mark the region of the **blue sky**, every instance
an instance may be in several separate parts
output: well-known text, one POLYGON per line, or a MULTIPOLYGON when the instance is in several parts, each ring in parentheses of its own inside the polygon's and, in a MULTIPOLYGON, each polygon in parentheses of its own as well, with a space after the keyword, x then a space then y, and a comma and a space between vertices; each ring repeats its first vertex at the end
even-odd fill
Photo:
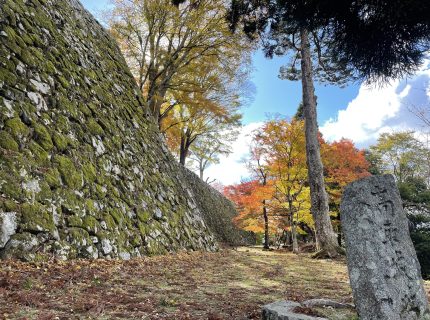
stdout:
POLYGON ((110 1, 108 0, 80 0, 84 7, 96 16, 98 13, 99 12, 108 8, 110 1))
MULTIPOLYGON (((256 87, 256 92, 255 99, 251 106, 244 108, 244 124, 259 121, 266 119, 266 114, 280 114, 290 116, 294 115, 302 98, 301 83, 278 79, 278 75, 280 67, 288 62, 288 57, 276 57, 272 59, 267 59, 260 50, 253 55, 253 65, 255 70, 252 75, 252 81, 256 87)), ((357 94, 359 89, 359 84, 351 85, 342 89, 335 86, 327 86, 316 84, 316 94, 318 97, 318 114, 319 122, 323 123, 330 118, 336 116, 338 110, 345 107, 357 94)))
MULTIPOLYGON (((365 148, 375 143, 380 133, 406 130, 429 131, 429 127, 425 128, 420 121, 410 112, 411 106, 426 107, 430 108, 430 60, 427 60, 419 71, 413 76, 408 79, 395 80, 383 87, 368 86, 358 83, 352 84, 343 89, 333 86, 327 86, 316 84, 316 94, 318 98, 318 120, 321 131, 326 140, 332 141, 347 138, 353 140, 358 148, 365 148)), ((287 59, 280 57, 267 60, 261 52, 256 52, 253 57, 253 65, 254 69, 251 80, 256 88, 253 102, 247 107, 242 110, 244 115, 243 122, 244 126, 236 142, 232 145, 233 153, 227 157, 222 157, 219 164, 209 167, 206 173, 210 178, 216 178, 218 182, 225 184, 239 183, 242 178, 248 177, 248 173, 243 161, 249 153, 249 144, 253 130, 257 129, 268 116, 276 114, 291 116, 296 112, 297 107, 301 100, 301 86, 299 82, 292 82, 278 79, 279 69, 287 59)), ((100 18, 100 11, 108 8, 109 0, 81 0, 82 4, 96 16, 100 18)))

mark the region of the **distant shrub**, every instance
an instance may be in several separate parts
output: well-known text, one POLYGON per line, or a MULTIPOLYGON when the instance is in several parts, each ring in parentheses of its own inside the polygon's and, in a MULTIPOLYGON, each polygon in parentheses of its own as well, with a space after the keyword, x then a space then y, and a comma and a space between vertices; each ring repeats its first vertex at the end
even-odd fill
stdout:
POLYGON ((419 262, 420 262, 422 275, 425 280, 430 280, 430 217, 422 215, 413 215, 409 217, 411 225, 410 235, 416 251, 419 262))

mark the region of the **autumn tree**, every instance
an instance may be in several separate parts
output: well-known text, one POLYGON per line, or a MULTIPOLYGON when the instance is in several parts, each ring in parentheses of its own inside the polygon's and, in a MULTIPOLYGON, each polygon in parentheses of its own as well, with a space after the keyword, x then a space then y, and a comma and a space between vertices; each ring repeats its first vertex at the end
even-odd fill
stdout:
POLYGON ((270 57, 274 55, 290 55, 290 63, 286 66, 281 68, 280 75, 281 79, 296 80, 301 80, 302 86, 303 116, 305 120, 306 158, 308 169, 308 182, 311 194, 311 210, 316 226, 317 247, 320 251, 317 256, 335 257, 342 251, 337 242, 330 219, 327 193, 324 186, 323 166, 320 153, 320 146, 318 140, 318 131, 316 101, 314 90, 314 78, 321 81, 330 83, 343 84, 352 78, 352 72, 343 62, 334 58, 328 49, 329 39, 325 31, 319 25, 310 23, 307 19, 303 20, 296 15, 299 8, 292 6, 287 2, 271 1, 245 1, 234 1, 232 9, 232 20, 233 24, 238 21, 234 15, 241 15, 245 32, 252 37, 258 37, 261 41, 266 55, 270 57))
POLYGON ((290 121, 281 119, 269 121, 265 124, 255 137, 257 143, 260 147, 261 151, 266 156, 267 167, 275 189, 274 197, 270 202, 271 207, 280 215, 287 218, 287 224, 291 230, 291 236, 293 248, 293 252, 298 252, 297 231, 297 222, 299 214, 309 202, 309 199, 302 197, 308 189, 307 182, 306 154, 305 149, 304 124, 303 121, 290 121))
POLYGON ((198 172, 201 179, 209 183, 209 176, 204 180, 204 171, 212 164, 218 164, 220 160, 219 155, 228 155, 232 152, 231 143, 237 138, 238 132, 234 130, 232 131, 220 132, 216 132, 203 135, 200 139, 197 139, 195 143, 190 146, 190 155, 188 163, 188 167, 190 167, 198 172))
POLYGON ((162 0, 158 1, 146 0, 113 0, 114 7, 107 21, 112 34, 118 42, 144 96, 154 119, 160 123, 169 113, 172 108, 161 113, 162 104, 167 102, 174 106, 177 102, 165 98, 170 91, 170 98, 176 93, 184 91, 189 92, 199 88, 199 83, 195 84, 189 74, 200 70, 199 66, 207 64, 209 59, 212 64, 223 67, 224 73, 234 72, 242 63, 249 53, 250 47, 240 34, 232 34, 225 19, 227 9, 223 0, 196 0, 180 1, 162 0))
MULTIPOLYGON (((224 195, 235 203, 239 213, 237 217, 235 217, 235 223, 240 227, 246 230, 258 233, 263 233, 269 226, 262 214, 264 205, 263 200, 271 198, 270 194, 271 190, 269 185, 263 186, 259 180, 251 180, 235 185, 228 186, 224 188, 224 195)), ((265 239, 265 247, 268 247, 268 239, 265 239)))
POLYGON ((245 87, 248 72, 247 68, 243 69, 239 68, 231 72, 225 73, 224 67, 216 64, 213 58, 207 58, 204 65, 190 64, 190 68, 199 70, 187 73, 187 77, 192 85, 188 85, 189 89, 173 92, 170 101, 162 105, 162 114, 166 114, 167 110, 171 113, 160 122, 161 130, 166 136, 171 150, 179 156, 180 163, 184 164, 190 150, 196 143, 201 145, 202 141, 210 141, 219 146, 216 148, 200 148, 199 152, 202 163, 210 163, 202 158, 215 159, 218 153, 223 153, 223 145, 232 140, 237 134, 236 128, 240 125, 241 116, 239 110, 247 96, 243 91, 245 87), (209 152, 203 156, 202 151, 209 152))
POLYGON ((173 152, 178 155, 179 162, 184 165, 189 153, 191 146, 200 138, 204 139, 212 136, 221 139, 224 132, 233 130, 240 126, 241 114, 238 113, 237 107, 234 107, 233 110, 216 104, 206 104, 202 106, 195 102, 188 104, 180 104, 176 105, 170 117, 163 123, 167 128, 162 127, 162 132, 166 133, 168 145, 173 152))
POLYGON ((343 139, 330 143, 322 142, 322 158, 324 165, 324 171, 325 181, 329 197, 329 203, 331 214, 336 216, 336 223, 339 246, 341 243, 342 235, 340 221, 340 204, 342 195, 345 187, 350 183, 356 180, 370 175, 369 170, 369 164, 366 158, 364 150, 358 150, 352 141, 347 139, 343 139))
POLYGON ((251 156, 247 164, 248 169, 251 173, 253 178, 259 183, 260 189, 266 191, 264 192, 258 191, 260 195, 266 197, 260 197, 261 202, 262 214, 264 221, 264 248, 269 250, 269 223, 268 202, 272 197, 272 190, 269 186, 269 169, 267 165, 267 154, 264 149, 259 143, 256 138, 259 134, 258 130, 254 136, 253 143, 251 144, 250 151, 251 156))

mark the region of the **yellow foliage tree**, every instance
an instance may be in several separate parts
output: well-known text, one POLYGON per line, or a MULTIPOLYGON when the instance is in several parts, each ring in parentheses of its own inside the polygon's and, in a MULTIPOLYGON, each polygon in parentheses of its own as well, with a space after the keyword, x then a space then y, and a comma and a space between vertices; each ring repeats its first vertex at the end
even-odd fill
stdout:
POLYGON ((170 109, 161 113, 162 105, 167 102, 169 106, 178 103, 184 103, 180 97, 182 91, 186 95, 191 92, 200 92, 201 88, 200 83, 193 82, 196 78, 191 75, 204 69, 209 65, 222 66, 224 73, 235 72, 244 62, 249 60, 250 45, 242 34, 232 34, 226 21, 227 3, 223 0, 191 0, 175 2, 171 0, 113 0, 113 9, 108 16, 108 24, 112 34, 118 42, 144 96, 155 121, 161 122, 169 113, 170 109), (175 103, 170 104, 172 96, 175 103), (168 93, 170 99, 166 101, 168 93))

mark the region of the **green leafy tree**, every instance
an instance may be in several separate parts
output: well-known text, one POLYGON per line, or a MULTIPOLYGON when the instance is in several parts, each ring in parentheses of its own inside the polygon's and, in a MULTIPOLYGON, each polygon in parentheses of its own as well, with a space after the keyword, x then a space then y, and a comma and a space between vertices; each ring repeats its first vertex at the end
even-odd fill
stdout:
POLYGON ((429 158, 429 150, 416 138, 413 131, 401 131, 403 132, 385 133, 381 134, 376 144, 370 147, 370 153, 373 158, 377 160, 375 164, 378 164, 378 171, 384 173, 389 173, 394 175, 398 183, 403 183, 410 179, 421 177, 426 172, 424 164, 427 163, 423 160, 429 158))

